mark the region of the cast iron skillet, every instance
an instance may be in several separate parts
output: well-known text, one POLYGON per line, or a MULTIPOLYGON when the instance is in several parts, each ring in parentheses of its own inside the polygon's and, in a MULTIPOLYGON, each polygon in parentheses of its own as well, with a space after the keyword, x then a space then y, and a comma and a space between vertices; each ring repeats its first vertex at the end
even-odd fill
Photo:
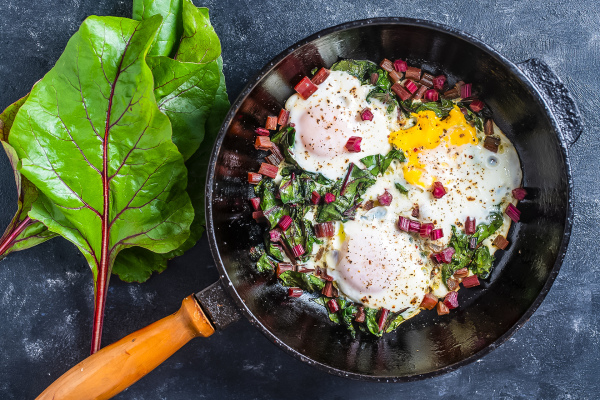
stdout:
MULTIPOLYGON (((534 59, 515 65, 478 40, 452 28, 427 21, 402 18, 376 18, 343 24, 320 32, 290 47, 270 62, 244 89, 233 105, 222 127, 213 150, 206 187, 207 232, 212 252, 221 276, 220 280, 243 314, 271 340, 289 353, 332 374, 369 381, 411 381, 447 373, 483 356, 505 341, 530 318, 550 289, 565 255, 573 221, 572 184, 567 148, 581 135, 582 127, 576 106, 563 84, 543 62, 534 59), (470 81, 493 112, 494 121, 513 142, 521 159, 523 180, 529 196, 519 204, 522 222, 512 225, 508 239, 511 243, 507 251, 499 251, 492 276, 479 287, 460 290, 460 307, 442 318, 433 311, 427 311, 401 325, 398 330, 379 339, 363 335, 353 339, 344 327, 332 324, 323 310, 307 298, 289 299, 284 289, 271 274, 258 274, 248 255, 250 247, 262 242, 262 229, 252 221, 248 198, 254 197, 247 179, 247 171, 257 171, 266 153, 254 149, 255 128, 264 125, 267 115, 276 115, 293 92, 293 86, 315 67, 328 66, 343 58, 379 60, 385 58, 401 58, 433 74, 444 73, 452 84, 458 80, 470 81)), ((214 331, 203 315, 205 310, 216 327, 233 316, 225 312, 227 300, 219 284, 196 295, 204 310, 188 297, 179 312, 133 334, 102 350, 71 369, 42 394, 41 398, 51 398, 54 393, 73 391, 79 399, 90 397, 108 398, 134 382, 195 336, 208 336, 214 331)))

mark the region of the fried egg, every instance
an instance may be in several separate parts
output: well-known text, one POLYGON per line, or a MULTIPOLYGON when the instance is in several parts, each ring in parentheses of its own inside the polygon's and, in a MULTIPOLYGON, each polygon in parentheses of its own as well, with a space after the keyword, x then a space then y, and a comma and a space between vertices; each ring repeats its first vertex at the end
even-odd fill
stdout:
MULTIPOLYGON (((417 314, 422 297, 431 290, 441 298, 447 290, 428 255, 447 246, 451 237, 452 224, 462 230, 466 217, 475 218, 477 223, 486 222, 491 212, 500 211, 498 207, 514 201, 511 196, 512 189, 520 186, 522 175, 517 151, 496 126, 494 135, 502 138, 499 150, 496 154, 482 147, 485 135, 470 124, 456 105, 445 119, 440 118, 432 111, 420 111, 399 122, 397 110, 388 113, 385 105, 377 100, 367 101, 366 96, 372 88, 345 72, 333 71, 316 92, 305 101, 296 94, 287 101, 286 106, 296 130, 294 157, 299 166, 309 171, 318 172, 331 179, 342 178, 350 162, 362 167, 361 158, 375 154, 385 155, 393 148, 401 149, 407 158, 405 162, 394 161, 390 167, 363 196, 364 201, 373 200, 377 206, 377 196, 387 191, 393 195, 392 204, 384 207, 379 206, 369 210, 359 208, 354 220, 336 224, 336 234, 317 249, 323 256, 311 261, 311 265, 326 268, 344 297, 372 308, 383 308, 402 313, 406 318, 417 314), (419 222, 432 222, 445 236, 435 241, 400 231, 397 226, 399 216, 410 217, 415 206, 419 209, 419 222), (360 136, 362 140, 360 153, 352 153, 344 148, 350 136, 360 136), (431 191, 432 182, 441 182, 448 193, 441 198, 434 198, 431 191), (373 110, 373 121, 362 121, 359 114, 366 106, 373 110), (398 190, 397 183, 409 190, 406 194, 398 190)), ((506 236, 511 220, 505 215, 505 222, 500 230, 483 242, 493 254, 492 240, 499 234, 506 236)))

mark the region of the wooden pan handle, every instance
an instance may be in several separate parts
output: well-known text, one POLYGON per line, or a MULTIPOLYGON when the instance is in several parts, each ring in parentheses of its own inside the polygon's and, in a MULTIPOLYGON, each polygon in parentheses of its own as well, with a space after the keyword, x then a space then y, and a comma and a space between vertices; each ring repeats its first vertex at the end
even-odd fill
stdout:
POLYGON ((166 317, 104 348, 87 358, 65 373, 44 391, 37 399, 42 400, 64 400, 109 399, 134 383, 155 368, 193 338, 198 336, 207 337, 214 333, 214 329, 192 294, 184 299, 181 308, 174 314, 166 317))

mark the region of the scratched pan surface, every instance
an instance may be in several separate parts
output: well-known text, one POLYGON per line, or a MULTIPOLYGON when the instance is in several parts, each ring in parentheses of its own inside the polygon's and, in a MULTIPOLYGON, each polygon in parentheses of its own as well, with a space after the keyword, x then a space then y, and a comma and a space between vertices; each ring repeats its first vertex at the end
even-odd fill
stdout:
POLYGON ((533 60, 515 65, 478 40, 445 26, 424 21, 399 18, 384 18, 352 22, 322 31, 296 44, 275 58, 247 85, 233 105, 214 148, 207 183, 207 217, 209 241, 222 281, 247 318, 278 346, 304 361, 337 375, 372 381, 405 381, 421 379, 447 372, 480 358, 498 346, 527 321, 544 298, 557 275, 568 244, 573 216, 568 148, 582 131, 577 110, 563 85, 543 63, 533 60), (254 149, 255 128, 263 125, 267 116, 277 114, 293 91, 293 86, 315 67, 328 67, 341 58, 368 59, 377 62, 384 58, 408 60, 409 65, 421 65, 425 72, 448 75, 450 83, 460 80, 471 82, 492 111, 494 120, 513 142, 521 159, 525 186, 530 194, 520 205, 522 222, 512 225, 508 239, 512 243, 506 251, 498 251, 495 269, 490 278, 479 287, 460 290, 460 307, 442 318, 433 311, 425 312, 401 325, 398 330, 379 339, 363 335, 353 339, 344 327, 332 324, 323 310, 307 299, 288 299, 286 290, 270 275, 257 273, 248 256, 250 247, 262 242, 262 229, 252 221, 248 198, 253 197, 246 172, 257 170, 266 153, 254 149))

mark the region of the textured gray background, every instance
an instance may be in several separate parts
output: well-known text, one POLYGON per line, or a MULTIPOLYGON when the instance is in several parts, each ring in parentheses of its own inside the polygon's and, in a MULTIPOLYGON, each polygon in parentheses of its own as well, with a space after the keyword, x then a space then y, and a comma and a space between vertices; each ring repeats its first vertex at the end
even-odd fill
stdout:
MULTIPOLYGON (((207 339, 196 339, 145 378, 116 398, 123 399, 184 399, 207 398, 247 399, 312 398, 341 399, 378 398, 535 398, 546 399, 599 398, 600 349, 600 326, 598 308, 600 301, 600 271, 597 240, 600 221, 600 188, 598 175, 600 164, 600 98, 600 9, 596 0, 530 1, 359 1, 208 1, 202 5, 210 7, 213 24, 221 38, 230 97, 233 101, 244 85, 268 60, 295 42, 325 27, 352 20, 378 16, 404 16, 422 18, 454 26, 485 41, 515 63, 535 56, 547 62, 564 81, 578 103, 587 130, 571 150, 575 188, 575 226, 564 266, 547 298, 528 323, 505 344, 481 360, 442 377, 408 384, 378 384, 357 382, 329 376, 283 353, 245 321, 207 339)), ((25 399, 34 397, 55 379, 88 354, 93 309, 91 272, 76 247, 59 238, 28 251, 11 255, 0 264, 0 399, 25 399)), ((131 0, 75 0, 43 1, 3 0, 0 4, 0 107, 4 108, 22 95, 53 66, 69 39, 86 15, 130 16, 131 0)), ((176 310, 183 297, 212 283, 218 276, 204 238, 196 248, 172 263, 167 271, 142 285, 125 284, 114 278, 109 289, 103 341, 106 345, 176 310)), ((15 208, 14 182, 4 154, 0 155, 0 226, 6 226, 15 208)))

